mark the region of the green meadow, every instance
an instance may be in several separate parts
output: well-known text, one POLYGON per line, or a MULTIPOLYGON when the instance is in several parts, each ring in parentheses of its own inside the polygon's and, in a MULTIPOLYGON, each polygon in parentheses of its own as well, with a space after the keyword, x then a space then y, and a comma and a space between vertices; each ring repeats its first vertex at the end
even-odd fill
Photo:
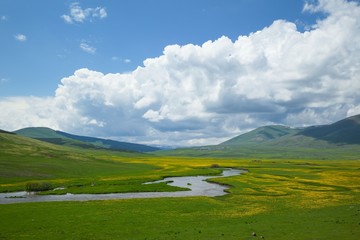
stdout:
POLYGON ((162 184, 156 184, 144 187, 141 183, 170 176, 218 174, 223 166, 249 170, 246 174, 210 180, 230 186, 227 195, 219 197, 202 197, 135 199, 76 202, 55 202, 8 204, 0 204, 0 239, 167 239, 325 239, 358 239, 360 235, 360 160, 279 159, 221 158, 154 155, 100 150, 86 150, 54 145, 7 134, 0 134, 0 192, 24 190, 28 182, 48 182, 54 187, 66 187, 56 194, 73 193, 96 193, 146 191, 170 191, 181 190, 162 184))

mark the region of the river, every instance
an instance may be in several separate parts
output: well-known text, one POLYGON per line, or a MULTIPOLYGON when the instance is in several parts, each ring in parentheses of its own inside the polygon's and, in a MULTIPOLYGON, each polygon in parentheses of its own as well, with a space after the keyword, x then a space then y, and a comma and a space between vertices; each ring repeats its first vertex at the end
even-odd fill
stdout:
POLYGON ((220 184, 212 183, 205 181, 208 179, 214 178, 235 176, 245 172, 245 170, 231 169, 224 169, 220 176, 195 176, 173 177, 167 177, 162 180, 144 183, 145 184, 152 184, 161 182, 165 182, 169 185, 179 187, 188 188, 188 191, 166 192, 148 192, 126 193, 89 194, 76 194, 54 195, 38 195, 35 193, 29 193, 24 191, 20 192, 4 193, 0 193, 0 204, 24 203, 31 202, 67 201, 82 201, 99 200, 122 199, 147 198, 174 197, 208 196, 209 197, 221 196, 227 194, 225 191, 228 187, 220 184))

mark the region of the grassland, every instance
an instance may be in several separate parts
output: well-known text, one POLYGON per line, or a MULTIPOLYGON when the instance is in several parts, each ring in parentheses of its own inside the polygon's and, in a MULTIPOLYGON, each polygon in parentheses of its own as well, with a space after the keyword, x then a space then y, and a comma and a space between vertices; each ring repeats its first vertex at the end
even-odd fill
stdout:
MULTIPOLYGON (((139 189, 140 182, 150 179, 154 180, 167 176, 175 176, 205 174, 217 174, 219 169, 209 167, 215 163, 223 167, 234 167, 248 169, 246 174, 226 178, 212 179, 217 182, 230 185, 230 194, 216 198, 202 197, 113 200, 81 202, 58 202, 0 205, 0 239, 169 239, 263 239, 311 239, 358 239, 360 235, 360 160, 353 160, 279 159, 266 160, 196 157, 173 157, 101 151, 77 150, 36 142, 26 142, 22 137, 2 136, 0 147, 0 186, 3 191, 19 189, 28 181, 45 181, 70 186, 80 192, 92 192, 91 188, 96 186, 103 191, 126 191, 132 188, 139 189), (257 236, 251 236, 254 231, 257 236)), ((155 186, 155 191, 166 191, 160 186, 155 186)))
POLYGON ((315 148, 310 146, 311 143, 306 142, 306 146, 296 146, 288 146, 284 145, 280 146, 225 146, 220 145, 191 148, 181 148, 169 151, 160 151, 156 152, 156 155, 161 156, 179 156, 177 157, 185 156, 209 158, 230 159, 261 159, 265 160, 270 159, 278 160, 280 159, 285 160, 290 159, 307 160, 311 161, 315 159, 318 160, 360 160, 360 145, 336 145, 324 143, 322 141, 321 145, 317 143, 315 148))
MULTIPOLYGON (((66 187, 66 191, 72 193, 93 193, 126 192, 151 191, 170 191, 179 190, 179 188, 169 186, 162 183, 149 185, 142 185, 143 182, 159 179, 168 175, 175 176, 180 174, 187 175, 217 173, 221 170, 195 169, 183 168, 182 170, 169 168, 162 168, 147 161, 141 161, 141 159, 146 159, 147 155, 137 153, 115 152, 103 150, 86 150, 55 145, 19 136, 4 134, 0 134, 0 192, 18 191, 25 190, 25 187, 28 182, 45 182, 50 183, 55 187, 66 187)), ((43 194, 62 194, 66 192, 60 189, 59 191, 44 192, 43 194)))

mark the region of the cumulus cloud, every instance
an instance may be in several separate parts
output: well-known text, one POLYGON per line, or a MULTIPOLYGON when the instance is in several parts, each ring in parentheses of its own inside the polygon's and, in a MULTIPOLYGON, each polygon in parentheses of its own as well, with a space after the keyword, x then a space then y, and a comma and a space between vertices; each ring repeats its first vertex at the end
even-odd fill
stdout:
POLYGON ((22 42, 23 42, 27 41, 27 37, 25 35, 21 34, 18 34, 14 35, 14 37, 17 41, 22 42))
POLYGON ((62 15, 61 18, 67 23, 71 24, 75 22, 82 23, 86 21, 92 21, 95 19, 103 19, 107 17, 107 13, 105 8, 103 7, 89 8, 83 9, 78 2, 73 2, 75 3, 70 4, 69 13, 67 14, 62 15))
POLYGON ((62 79, 54 97, 43 100, 36 98, 5 98, 0 101, 0 128, 11 130, 32 125, 52 127, 75 133, 99 136, 114 137, 120 140, 167 145, 193 145, 214 144, 240 133, 267 124, 285 124, 296 126, 328 123, 360 112, 360 66, 359 62, 360 50, 360 7, 357 3, 340 0, 320 0, 316 3, 305 5, 304 11, 322 11, 326 17, 319 21, 308 31, 300 32, 294 23, 283 20, 276 20, 270 26, 246 36, 240 36, 235 42, 225 36, 213 41, 208 41, 200 45, 189 44, 184 46, 174 45, 167 46, 160 57, 145 59, 144 65, 129 73, 105 74, 84 68, 78 70, 71 76, 62 79), (8 119, 21 119, 14 122, 8 119))
POLYGON ((53 111, 57 111, 56 107, 52 109, 54 105, 54 98, 46 98, 28 97, 24 98, 14 97, 9 97, 7 98, 0 99, 1 117, 0 124, 1 128, 6 129, 14 130, 18 127, 31 126, 51 126, 55 128, 60 128, 57 124, 58 121, 55 116, 53 111), (10 123, 15 121, 17 123, 10 123))
POLYGON ((95 54, 96 50, 96 48, 89 45, 89 44, 82 42, 80 45, 81 50, 83 50, 83 51, 91 54, 95 54))
POLYGON ((360 114, 360 104, 356 105, 351 105, 348 110, 347 113, 347 117, 348 117, 360 114))

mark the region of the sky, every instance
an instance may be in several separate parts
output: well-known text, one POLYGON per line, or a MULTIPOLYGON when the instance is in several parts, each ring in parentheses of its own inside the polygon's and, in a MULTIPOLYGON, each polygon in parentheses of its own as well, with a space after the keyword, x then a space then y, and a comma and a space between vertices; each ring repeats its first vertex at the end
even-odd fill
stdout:
POLYGON ((360 0, 273 0, 130 0, 112 1, 108 0, 52 1, 0 0, 0 129, 11 131, 26 127, 42 126, 77 134, 159 146, 194 146, 216 144, 260 126, 275 124, 297 127, 330 123, 360 113, 360 0))

